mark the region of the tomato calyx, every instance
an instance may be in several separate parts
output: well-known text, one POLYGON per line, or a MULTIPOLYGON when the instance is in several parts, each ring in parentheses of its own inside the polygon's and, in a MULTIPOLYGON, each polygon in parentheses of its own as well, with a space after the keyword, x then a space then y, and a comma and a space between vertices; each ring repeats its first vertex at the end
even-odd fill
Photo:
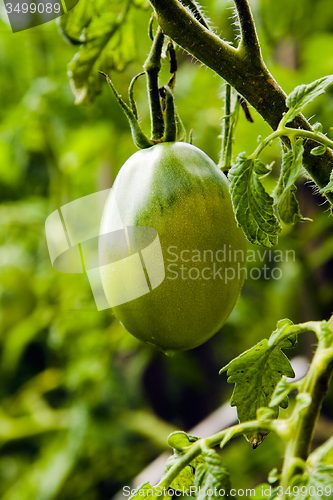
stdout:
POLYGON ((110 78, 105 72, 98 71, 105 78, 115 96, 129 123, 131 130, 134 143, 140 149, 145 149, 164 142, 169 142, 184 141, 185 137, 185 129, 175 109, 173 92, 175 84, 175 78, 177 67, 176 54, 172 40, 168 41, 166 52, 169 54, 170 62, 170 71, 172 75, 167 85, 159 87, 158 77, 161 67, 161 57, 165 36, 159 27, 152 43, 151 50, 144 65, 144 72, 140 73, 133 78, 129 87, 129 105, 124 101, 115 88, 110 78), (151 128, 151 136, 149 139, 143 132, 139 124, 138 114, 133 94, 134 85, 138 78, 144 74, 146 75, 148 86, 148 99, 150 108, 151 128))

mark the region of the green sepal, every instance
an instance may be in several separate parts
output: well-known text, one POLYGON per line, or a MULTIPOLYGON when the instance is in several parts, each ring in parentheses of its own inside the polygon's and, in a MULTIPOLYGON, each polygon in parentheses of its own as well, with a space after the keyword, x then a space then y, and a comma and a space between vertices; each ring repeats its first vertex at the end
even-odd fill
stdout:
POLYGON ((104 73, 100 71, 98 72, 105 77, 117 100, 119 104, 123 110, 129 122, 131 129, 133 140, 135 144, 139 149, 143 149, 151 147, 155 142, 150 141, 146 135, 142 131, 140 127, 137 119, 131 108, 123 101, 121 97, 116 90, 109 76, 104 73))

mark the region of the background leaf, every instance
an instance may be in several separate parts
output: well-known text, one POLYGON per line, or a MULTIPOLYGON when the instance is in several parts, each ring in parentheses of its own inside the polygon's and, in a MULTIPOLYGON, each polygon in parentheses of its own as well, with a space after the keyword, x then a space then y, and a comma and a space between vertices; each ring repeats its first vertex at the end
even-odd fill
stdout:
POLYGON ((197 489, 196 500, 206 500, 210 498, 226 498, 229 496, 230 484, 229 473, 222 461, 222 460, 218 453, 214 449, 210 449, 203 452, 203 456, 205 463, 200 464, 197 468, 195 475, 194 485, 197 489))

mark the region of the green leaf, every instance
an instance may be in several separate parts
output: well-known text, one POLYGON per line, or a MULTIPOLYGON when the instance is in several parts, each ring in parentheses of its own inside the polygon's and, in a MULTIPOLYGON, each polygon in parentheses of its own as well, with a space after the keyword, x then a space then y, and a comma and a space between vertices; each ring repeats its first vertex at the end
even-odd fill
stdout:
POLYGON ((196 488, 196 500, 204 500, 212 498, 225 498, 229 496, 230 486, 231 488, 229 474, 218 453, 212 449, 208 449, 203 452, 204 463, 200 464, 197 469, 195 475, 194 487, 196 488))
POLYGON ((57 22, 60 33, 64 38, 65 40, 74 45, 81 44, 85 41, 84 30, 90 23, 94 14, 94 10, 93 3, 85 0, 80 0, 74 9, 63 15, 57 19, 57 22))
POLYGON ((273 489, 271 485, 267 483, 262 483, 255 488, 255 492, 253 496, 257 500, 267 500, 271 498, 273 489))
POLYGON ((320 145, 314 148, 310 151, 310 154, 314 156, 318 156, 322 155, 326 152, 327 148, 327 147, 323 145, 320 145))
POLYGON ((284 223, 289 225, 293 225, 297 222, 302 221, 302 222, 310 220, 310 219, 305 218, 301 215, 299 205, 296 196, 295 197, 296 186, 293 186, 283 194, 278 204, 278 210, 280 218, 284 223))
POLYGON ((325 500, 333 500, 333 465, 327 465, 319 463, 315 468, 308 467, 304 474, 295 476, 290 486, 290 491, 296 493, 288 497, 294 500, 301 500, 325 498, 325 500))
POLYGON ((68 72, 72 89, 76 99, 76 104, 89 104, 100 93, 104 82, 98 71, 108 73, 112 71, 123 71, 126 67, 136 56, 136 47, 134 35, 135 17, 130 1, 123 2, 122 9, 119 13, 119 2, 104 0, 93 2, 89 0, 80 0, 77 6, 65 15, 61 16, 59 23, 62 35, 73 44, 81 44, 81 48, 68 65, 68 72))
POLYGON ((293 120, 303 109, 307 104, 317 97, 322 94, 325 90, 333 81, 333 75, 329 75, 313 82, 307 85, 301 85, 295 88, 289 95, 286 100, 286 104, 289 109, 287 113, 288 119, 287 123, 293 120))
POLYGON ((333 466, 333 436, 332 436, 319 447, 314 450, 310 455, 308 459, 308 464, 309 462, 310 467, 314 468, 317 464, 317 463, 321 463, 333 466))
MULTIPOLYGON (((268 407, 277 385, 280 381, 283 375, 290 377, 295 377, 294 372, 288 359, 278 346, 269 346, 267 338, 232 361, 219 372, 227 371, 228 383, 236 383, 231 401, 231 406, 237 406, 238 417, 240 422, 255 420, 257 415, 257 410, 262 407, 268 407)), ((261 443, 266 434, 260 433, 247 434, 246 438, 251 442, 254 447, 261 443)), ((278 415, 278 406, 271 407, 275 410, 275 419, 278 415)), ((286 401, 281 401, 280 406, 286 407, 286 401)))
POLYGON ((146 482, 139 487, 133 495, 131 495, 130 500, 133 499, 137 499, 141 500, 143 498, 147 498, 147 497, 151 498, 151 500, 164 498, 161 495, 160 491, 161 490, 154 487, 148 482, 146 482))
POLYGON ((283 407, 286 407, 287 398, 290 393, 291 392, 297 388, 297 383, 288 382, 287 377, 283 376, 277 385, 272 395, 271 400, 269 406, 274 407, 278 406, 279 405, 283 407))
POLYGON ((282 229, 274 213, 273 203, 273 199, 265 190, 260 180, 260 178, 268 174, 271 170, 264 163, 257 159, 247 158, 243 152, 237 157, 236 164, 229 170, 230 190, 234 209, 238 225, 242 228, 248 240, 252 243, 268 247, 277 244, 277 236, 282 229))
POLYGON ((277 468, 273 468, 269 473, 267 479, 269 484, 273 484, 280 480, 281 476, 281 474, 277 468))
POLYGON ((318 133, 323 131, 323 126, 320 122, 316 122, 313 126, 314 127, 312 127, 314 131, 318 133))
POLYGON ((325 321, 322 321, 320 325, 320 339, 325 342, 325 347, 330 348, 328 347, 333 347, 333 325, 330 325, 330 323, 325 321))
POLYGON ((293 330, 289 327, 294 327, 294 323, 290 320, 286 318, 278 321, 276 330, 273 331, 271 335, 268 342, 270 346, 275 346, 280 344, 280 348, 294 348, 297 344, 297 339, 293 333, 292 334, 293 330))
POLYGON ((298 221, 302 221, 309 220, 303 218, 300 212, 299 205, 295 195, 296 187, 294 184, 300 173, 302 166, 302 157, 304 150, 302 139, 297 139, 293 145, 292 149, 287 152, 283 155, 282 165, 280 178, 277 186, 274 192, 274 197, 280 219, 287 224, 294 224, 298 221))
POLYGON ((279 190, 282 190, 282 193, 287 190, 294 186, 294 184, 298 177, 300 173, 302 166, 302 156, 304 151, 303 142, 302 138, 298 138, 293 145, 292 149, 288 150, 283 156, 281 174, 279 182, 279 190))
POLYGON ((303 392, 298 394, 297 393, 296 400, 299 412, 300 412, 309 407, 312 401, 311 395, 308 393, 303 392))
POLYGON ((275 411, 271 408, 266 407, 262 407, 257 410, 256 415, 257 420, 271 420, 275 418, 275 411))
MULTIPOLYGON (((180 472, 177 476, 172 482, 170 486, 172 489, 184 492, 191 495, 194 490, 193 486, 194 484, 194 473, 191 465, 186 465, 180 472)), ((162 476, 162 480, 164 476, 169 470, 179 459, 183 454, 175 452, 167 461, 164 475, 162 476)))

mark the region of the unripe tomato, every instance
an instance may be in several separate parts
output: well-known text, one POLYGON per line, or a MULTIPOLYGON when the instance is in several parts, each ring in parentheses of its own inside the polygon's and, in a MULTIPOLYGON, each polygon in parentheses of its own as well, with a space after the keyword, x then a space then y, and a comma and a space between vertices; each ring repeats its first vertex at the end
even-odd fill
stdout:
MULTIPOLYGON (((233 309, 239 296, 245 275, 246 240, 241 229, 237 227, 228 190, 228 180, 207 155, 197 148, 187 143, 177 142, 159 144, 137 152, 128 159, 120 170, 112 189, 123 225, 130 228, 143 226, 155 229, 158 235, 163 255, 165 276, 161 283, 140 297, 112 307, 115 316, 132 335, 170 355, 178 351, 194 348, 205 342, 221 328, 233 309)), ((112 279, 112 264, 101 266, 103 288, 111 306, 115 283, 112 279)), ((115 217, 114 203, 111 199, 105 205, 101 228, 101 235, 109 231, 115 217)), ((100 258, 106 261, 114 251, 112 240, 100 243, 100 258)), ((134 275, 130 283, 119 283, 120 286, 136 286, 134 275)))

